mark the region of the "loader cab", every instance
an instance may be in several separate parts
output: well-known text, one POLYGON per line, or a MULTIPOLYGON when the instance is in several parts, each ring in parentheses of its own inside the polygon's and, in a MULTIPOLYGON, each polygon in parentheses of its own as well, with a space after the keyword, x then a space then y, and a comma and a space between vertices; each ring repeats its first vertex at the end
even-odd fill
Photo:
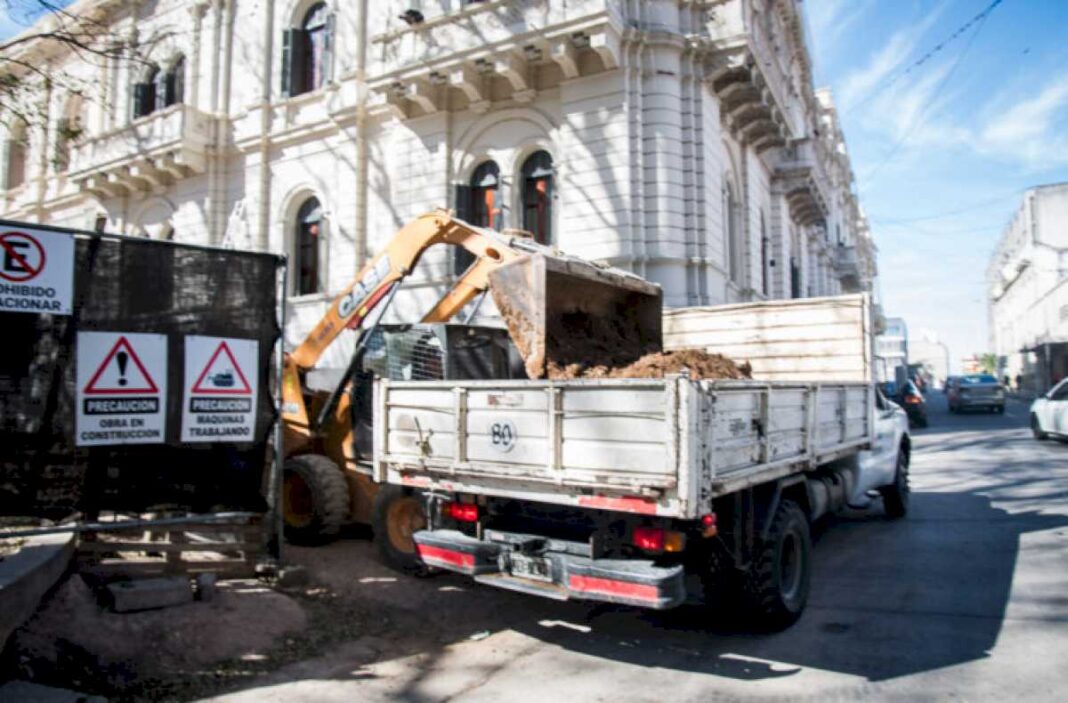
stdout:
POLYGON ((361 366, 354 378, 352 407, 356 456, 362 461, 370 461, 373 451, 372 435, 373 417, 373 387, 376 378, 411 381, 526 379, 522 360, 506 329, 488 326, 442 323, 426 324, 384 324, 377 327, 368 339, 361 366))

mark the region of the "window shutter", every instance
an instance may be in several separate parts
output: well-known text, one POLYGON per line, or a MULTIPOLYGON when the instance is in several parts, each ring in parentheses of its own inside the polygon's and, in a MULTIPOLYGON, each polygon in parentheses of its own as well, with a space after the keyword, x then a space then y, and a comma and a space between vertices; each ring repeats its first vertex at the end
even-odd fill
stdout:
POLYGON ((167 77, 167 94, 165 102, 166 106, 184 102, 184 84, 185 64, 184 60, 179 60, 171 70, 167 77))
MULTIPOLYGON (((458 183, 455 187, 454 200, 456 218, 469 222, 471 218, 471 187, 458 183)), ((453 274, 462 275, 471 265, 477 257, 458 245, 454 248, 453 259, 453 274)))
POLYGON ((133 86, 133 117, 136 118, 144 116, 150 113, 152 104, 154 101, 154 85, 150 83, 138 83, 133 86))
POLYGON ((7 189, 11 187, 10 182, 10 155, 12 147, 11 144, 12 140, 9 138, 4 140, 0 148, 0 176, 2 176, 2 181, 0 181, 0 189, 7 189))
POLYGON ((300 30, 292 29, 283 30, 282 41, 281 91, 283 96, 291 96, 296 94, 293 89, 293 77, 294 73, 293 48, 300 30))
POLYGON ((323 63, 322 67, 324 84, 332 81, 334 74, 335 19, 335 14, 329 14, 326 18, 323 41, 324 43, 322 61, 323 63))

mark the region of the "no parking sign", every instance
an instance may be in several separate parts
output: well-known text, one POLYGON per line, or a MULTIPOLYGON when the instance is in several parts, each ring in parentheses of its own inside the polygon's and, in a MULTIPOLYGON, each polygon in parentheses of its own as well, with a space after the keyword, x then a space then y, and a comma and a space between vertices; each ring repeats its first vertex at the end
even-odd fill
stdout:
POLYGON ((73 285, 74 237, 68 234, 23 227, 14 228, 3 225, 0 229, 0 311, 32 313, 71 314, 73 285))

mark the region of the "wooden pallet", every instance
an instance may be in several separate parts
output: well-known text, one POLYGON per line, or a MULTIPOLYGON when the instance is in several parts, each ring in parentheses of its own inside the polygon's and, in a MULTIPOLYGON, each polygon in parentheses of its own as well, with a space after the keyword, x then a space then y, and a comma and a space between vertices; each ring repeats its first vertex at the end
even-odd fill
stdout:
POLYGON ((250 578, 255 576, 256 565, 265 552, 265 535, 262 520, 239 524, 210 524, 161 527, 147 530, 140 528, 129 531, 83 532, 76 554, 76 565, 80 572, 107 578, 121 576, 159 576, 212 572, 223 578, 250 578))

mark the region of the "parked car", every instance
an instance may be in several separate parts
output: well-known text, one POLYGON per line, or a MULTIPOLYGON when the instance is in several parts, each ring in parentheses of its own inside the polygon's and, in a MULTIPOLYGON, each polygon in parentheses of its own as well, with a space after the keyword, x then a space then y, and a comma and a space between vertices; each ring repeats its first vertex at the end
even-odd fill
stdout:
POLYGON ((909 420, 910 426, 927 427, 928 423, 925 398, 914 382, 910 380, 899 387, 895 382, 888 382, 882 385, 884 395, 905 410, 909 420))
POLYGON ((964 409, 979 408, 998 413, 1004 412, 1005 402, 1005 391, 1003 385, 991 374, 968 374, 955 378, 950 384, 947 393, 949 412, 959 412, 964 409))
POLYGON ((1065 379, 1044 395, 1033 401, 1030 411, 1030 423, 1034 437, 1040 441, 1052 436, 1068 440, 1068 379, 1065 379))

